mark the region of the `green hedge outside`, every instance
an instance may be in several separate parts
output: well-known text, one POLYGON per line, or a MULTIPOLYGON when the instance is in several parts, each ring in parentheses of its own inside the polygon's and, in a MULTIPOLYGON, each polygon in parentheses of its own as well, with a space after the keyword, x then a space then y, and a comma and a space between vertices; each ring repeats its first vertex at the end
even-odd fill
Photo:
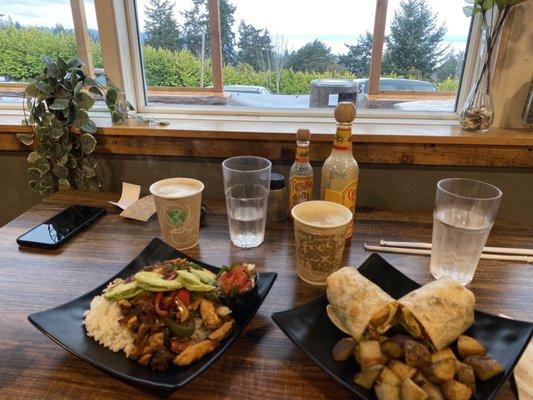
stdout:
MULTIPOLYGON (((65 59, 77 57, 75 35, 70 32, 55 34, 33 27, 25 27, 17 29, 13 27, 1 27, 0 32, 0 75, 6 75, 17 81, 27 81, 42 71, 43 65, 41 59, 42 55, 47 54, 55 58, 59 56, 65 59)), ((175 52, 165 49, 157 49, 147 45, 143 46, 145 73, 148 86, 164 86, 199 87, 200 60, 186 49, 175 52)), ((334 71, 321 73, 293 71, 292 69, 281 69, 279 76, 279 94, 309 94, 310 82, 315 79, 337 78, 344 79, 356 79, 355 75, 347 71, 334 71)), ((246 64, 239 64, 235 66, 225 66, 223 72, 225 85, 244 85, 263 86, 269 89, 272 93, 276 93, 276 71, 256 71, 250 66, 246 64)), ((102 52, 99 43, 91 42, 91 47, 94 67, 103 68, 102 52)), ((440 90, 456 90, 458 86, 458 80, 449 78, 444 81, 435 83, 440 90)), ((212 86, 212 73, 210 61, 207 59, 204 71, 204 86, 212 86)))

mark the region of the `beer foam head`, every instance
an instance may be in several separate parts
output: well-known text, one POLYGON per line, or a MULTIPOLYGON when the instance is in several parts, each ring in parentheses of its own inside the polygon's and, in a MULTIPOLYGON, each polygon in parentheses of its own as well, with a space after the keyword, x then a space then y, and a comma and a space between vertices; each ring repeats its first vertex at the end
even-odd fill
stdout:
POLYGON ((193 196, 205 189, 203 183, 197 180, 188 178, 171 178, 156 182, 150 186, 150 190, 151 194, 159 197, 170 198, 181 198, 193 196))

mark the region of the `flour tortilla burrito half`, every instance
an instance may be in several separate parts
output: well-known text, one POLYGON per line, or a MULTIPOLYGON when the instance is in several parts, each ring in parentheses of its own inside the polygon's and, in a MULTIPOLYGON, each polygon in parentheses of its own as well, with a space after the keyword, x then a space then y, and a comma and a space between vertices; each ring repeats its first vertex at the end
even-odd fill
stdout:
POLYGON ((442 278, 431 282, 408 294, 398 300, 401 309, 400 320, 405 329, 414 337, 428 340, 438 351, 453 342, 471 326, 474 321, 475 296, 472 292, 451 278, 442 278))
POLYGON ((361 339, 365 333, 373 338, 385 332, 395 324, 398 306, 396 301, 378 286, 363 276, 353 267, 344 267, 333 273, 328 277, 326 282, 327 296, 330 303, 327 310, 331 320, 337 327, 357 340, 361 339))

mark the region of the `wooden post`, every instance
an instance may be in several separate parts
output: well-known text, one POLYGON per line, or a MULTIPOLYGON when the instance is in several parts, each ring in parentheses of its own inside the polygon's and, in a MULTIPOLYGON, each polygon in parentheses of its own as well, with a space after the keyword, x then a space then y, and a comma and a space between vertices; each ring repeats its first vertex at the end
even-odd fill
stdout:
POLYGON ((70 0, 72 14, 76 39, 77 50, 79 59, 86 65, 86 72, 89 77, 94 77, 90 38, 88 32, 84 3, 84 0, 70 0))
POLYGON ((213 80, 214 92, 223 92, 222 59, 221 34, 220 23, 220 15, 219 0, 208 0, 209 13, 209 17, 211 52, 211 56, 213 80))
POLYGON ((384 40, 385 36, 385 30, 388 0, 376 0, 376 7, 374 27, 373 38, 372 52, 369 79, 369 85, 368 94, 373 95, 378 94, 379 88, 379 81, 381 73, 384 40))

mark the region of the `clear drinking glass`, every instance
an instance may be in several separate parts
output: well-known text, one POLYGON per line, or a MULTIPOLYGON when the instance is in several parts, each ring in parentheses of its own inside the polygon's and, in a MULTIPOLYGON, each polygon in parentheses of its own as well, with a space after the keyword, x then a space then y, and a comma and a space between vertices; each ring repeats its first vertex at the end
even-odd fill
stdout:
POLYGON ((272 162, 264 158, 251 156, 240 156, 226 159, 222 164, 225 194, 227 209, 229 230, 232 243, 237 247, 247 248, 259 246, 264 240, 266 218, 272 162))
POLYGON ((475 180, 454 178, 438 181, 437 188, 434 215, 430 271, 435 278, 448 277, 452 278, 464 285, 470 283, 474 275, 484 246, 495 218, 502 194, 501 190, 490 184, 475 180))

